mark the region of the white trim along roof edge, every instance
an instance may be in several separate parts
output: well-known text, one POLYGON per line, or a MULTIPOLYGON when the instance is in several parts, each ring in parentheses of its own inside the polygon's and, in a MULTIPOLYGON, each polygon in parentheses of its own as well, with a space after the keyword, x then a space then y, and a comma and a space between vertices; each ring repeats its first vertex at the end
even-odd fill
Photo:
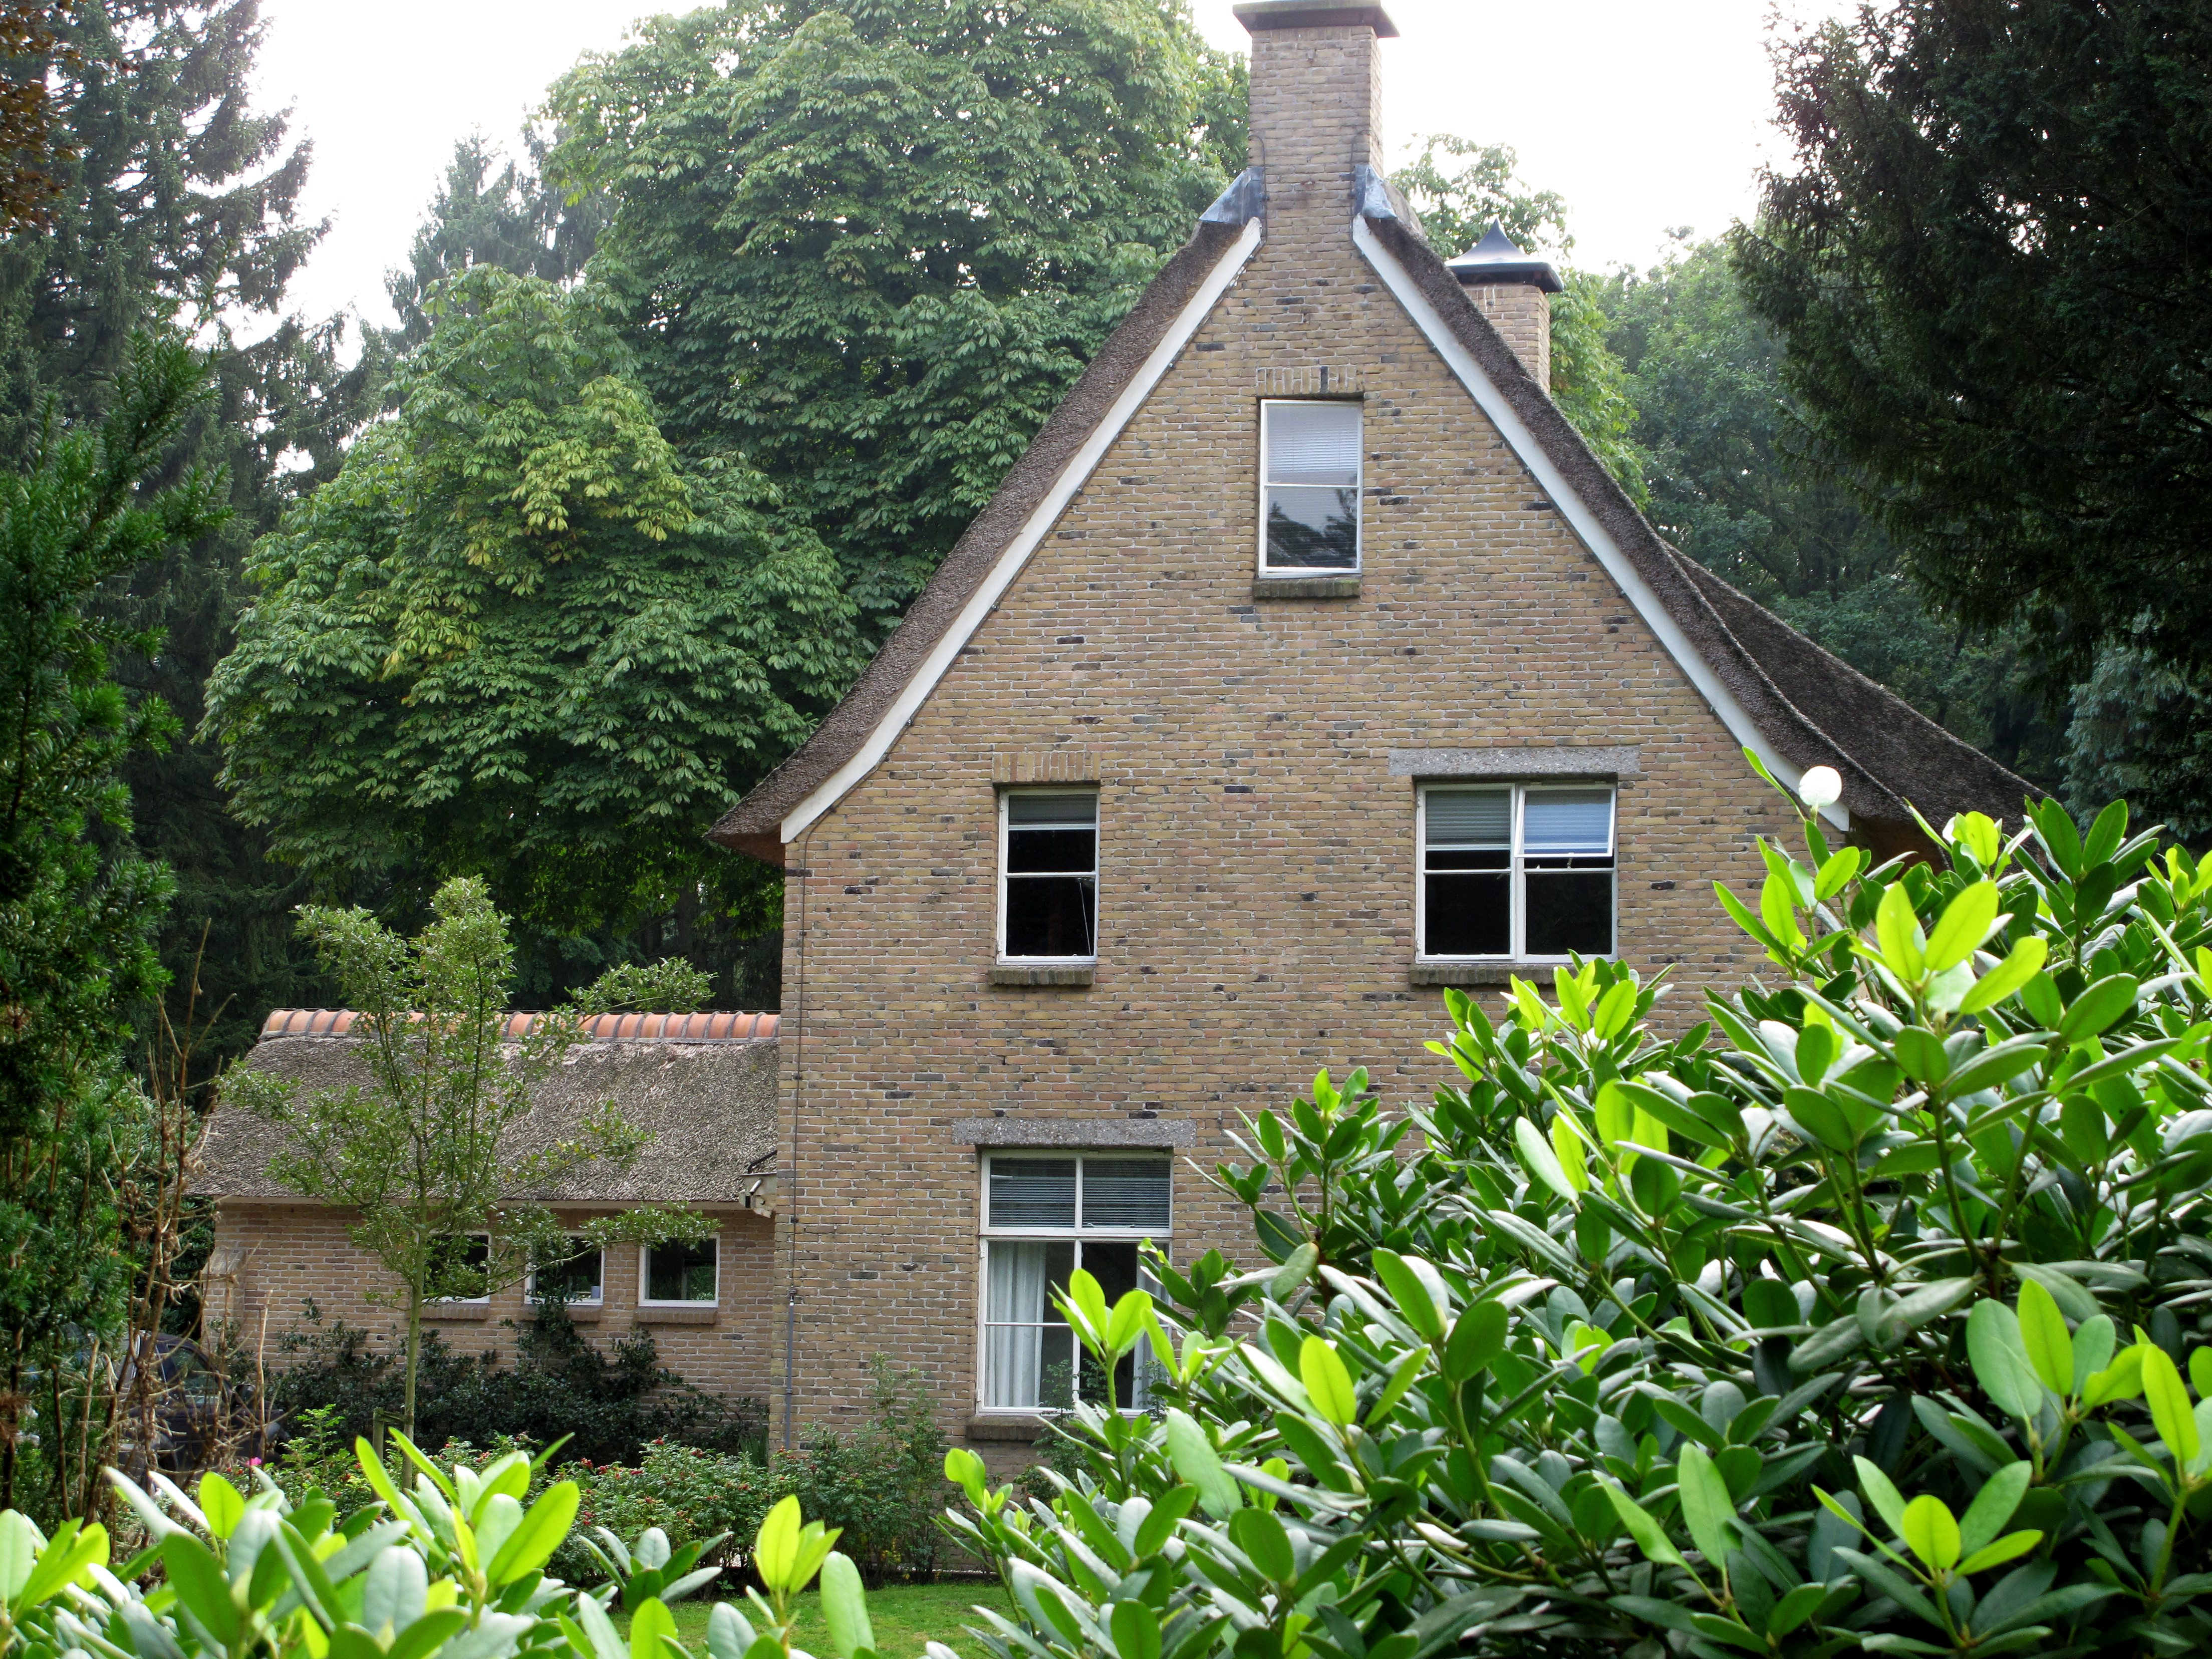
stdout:
MULTIPOLYGON (((1794 791, 1803 770, 1782 757, 1714 672, 1472 355, 1454 335, 1398 259, 1377 239, 1360 216, 1350 226, 1355 244, 1429 342, 1456 376, 1574 530, 1736 740, 1759 757, 1776 778, 1794 791)), ((1838 802, 1820 810, 1838 829, 1849 829, 1849 812, 1838 802)))
POLYGON ((855 753, 781 821, 780 834, 786 845, 794 841, 878 765, 1011 586, 1045 535, 1079 491, 1262 242, 1263 220, 1248 220, 1238 240, 1226 251, 1143 364, 1001 554, 990 572, 855 753))

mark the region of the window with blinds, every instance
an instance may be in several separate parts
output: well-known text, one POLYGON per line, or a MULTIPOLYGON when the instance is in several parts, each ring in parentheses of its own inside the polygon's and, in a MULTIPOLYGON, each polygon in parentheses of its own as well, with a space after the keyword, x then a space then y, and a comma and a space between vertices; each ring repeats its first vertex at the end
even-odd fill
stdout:
POLYGON ((1356 571, 1359 565, 1359 493, 1361 480, 1361 405, 1356 402, 1263 400, 1261 407, 1261 572, 1356 571))
POLYGON ((1111 1378, 1077 1343, 1054 1302, 1078 1269, 1097 1279, 1109 1306, 1144 1282, 1138 1246, 1144 1238, 1165 1243, 1170 1222, 1171 1160, 1158 1154, 991 1154, 984 1164, 980 1408, 1010 1411, 1066 1410, 1081 1401, 1141 1409, 1149 1396, 1146 1351, 1124 1356, 1111 1378))
POLYGON ((1002 959, 1087 961, 1096 958, 1098 800, 1096 789, 1058 792, 1010 791, 1001 796, 1001 918, 1000 953, 1002 959))
POLYGON ((1419 917, 1419 954, 1430 958, 1503 957, 1547 958, 1609 954, 1614 947, 1615 875, 1614 791, 1607 786, 1432 785, 1421 790, 1419 917))

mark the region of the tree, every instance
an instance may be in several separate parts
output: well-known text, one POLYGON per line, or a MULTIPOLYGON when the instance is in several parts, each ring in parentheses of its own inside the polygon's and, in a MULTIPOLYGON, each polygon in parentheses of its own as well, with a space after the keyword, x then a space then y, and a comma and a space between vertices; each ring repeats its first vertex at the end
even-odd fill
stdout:
POLYGON ((46 222, 50 204, 60 187, 53 174, 57 148, 52 95, 47 84, 48 56, 58 44, 52 17, 55 9, 42 0, 0 0, 0 236, 40 228, 46 222))
POLYGON ((811 532, 787 525, 775 489, 735 460, 689 464, 665 440, 599 287, 570 290, 478 265, 445 285, 439 323, 393 380, 398 414, 362 434, 337 477, 300 505, 262 547, 253 572, 263 590, 208 688, 208 730, 222 739, 234 811, 318 879, 377 878, 420 902, 440 880, 480 871, 503 908, 554 933, 641 928, 640 951, 656 956, 666 918, 681 953, 759 898, 761 877, 704 845, 700 830, 799 743, 854 673, 861 658, 834 559, 811 532))
MULTIPOLYGON (((46 230, 0 241, 0 455, 27 453, 52 398, 64 423, 96 423, 106 409, 133 331, 177 322, 206 343, 213 395, 191 410, 168 464, 178 476, 197 465, 227 474, 230 514, 220 527, 145 564, 103 591, 100 610, 127 631, 160 630, 165 647, 155 658, 118 649, 115 672, 131 695, 164 701, 192 732, 201 720, 201 686, 224 651, 246 593, 240 569, 253 538, 274 527, 287 500, 336 472, 344 439, 373 407, 384 371, 375 343, 350 368, 343 363, 343 324, 312 324, 283 315, 284 288, 323 230, 299 216, 310 153, 288 140, 286 116, 256 109, 250 86, 262 30, 253 0, 105 0, 106 3, 54 9, 45 79, 55 154, 46 230)), ((307 951, 292 934, 291 908, 308 896, 299 873, 267 860, 263 838, 229 817, 216 780, 222 759, 213 743, 188 738, 162 751, 135 750, 125 762, 141 849, 175 871, 179 891, 161 939, 163 962, 180 981, 200 959, 206 1007, 225 1009, 203 1053, 211 1061, 245 1051, 270 1006, 327 1001, 307 951)))
MULTIPOLYGON (((1391 178, 1415 209, 1427 240, 1447 258, 1474 246, 1495 222, 1525 249, 1552 242, 1564 258, 1574 245, 1565 228, 1565 203, 1556 192, 1535 190, 1517 176, 1517 155, 1506 145, 1483 146, 1449 134, 1423 137, 1421 155, 1391 178)), ((1639 507, 1646 500, 1643 460, 1630 436, 1637 416, 1625 368, 1609 346, 1601 277, 1571 269, 1563 275, 1564 290, 1552 298, 1550 392, 1555 402, 1639 507)))
MULTIPOLYGON (((513 1130, 532 1109, 534 1091, 586 1036, 585 1017, 634 1007, 687 1012, 705 999, 705 980, 680 962, 615 969, 508 1042, 508 994, 515 961, 506 924, 482 881, 465 877, 444 884, 432 900, 433 921, 413 940, 394 934, 366 909, 304 908, 301 926, 363 1023, 371 1085, 304 1091, 295 1080, 240 1067, 226 1079, 232 1099, 289 1132, 291 1146, 270 1163, 271 1175, 303 1197, 359 1213, 348 1235, 400 1281, 391 1298, 407 1317, 404 1415, 413 1435, 422 1306, 442 1297, 487 1297, 522 1280, 533 1261, 567 1256, 568 1226, 532 1196, 597 1159, 624 1167, 649 1140, 607 1102, 574 1139, 525 1148, 514 1144, 513 1130)), ((707 1237, 710 1224, 690 1211, 638 1210, 586 1223, 580 1231, 594 1245, 707 1237)))
POLYGON ((1799 425, 1781 374, 1782 342, 1748 307, 1721 241, 1692 242, 1685 229, 1666 258, 1645 272, 1616 271, 1602 293, 1613 343, 1631 377, 1638 416, 1631 437, 1649 466, 1650 519, 1666 538, 1953 732, 2038 783, 2057 783, 2061 732, 2039 716, 2027 653, 2015 629, 1984 629, 1931 611, 1891 540, 1799 425))
POLYGON ((549 164, 555 181, 571 191, 603 186, 614 205, 592 264, 633 328, 641 380, 660 409, 671 441, 695 461, 744 459, 775 486, 793 526, 809 527, 836 551, 848 590, 872 633, 888 630, 1155 272, 1244 160, 1242 70, 1204 46, 1178 0, 739 0, 725 8, 646 20, 628 49, 587 60, 554 88, 550 106, 564 131, 549 164))
POLYGON ((427 338, 433 326, 434 293, 443 281, 480 264, 563 284, 580 276, 593 251, 607 210, 604 193, 592 192, 574 202, 544 177, 550 143, 527 125, 520 134, 526 159, 500 161, 479 133, 458 141, 443 183, 414 240, 407 267, 388 271, 385 288, 401 325, 385 337, 394 352, 410 350, 427 338))
MULTIPOLYGON (((2008 4, 1909 0, 1820 27, 1785 46, 1777 59, 1783 124, 1796 144, 1793 161, 1767 178, 1761 220, 1736 235, 1733 254, 1752 307, 1787 343, 1781 371, 1810 436, 1902 549, 1913 579, 1940 607, 1976 629, 2021 624, 2053 705, 2093 671, 2101 649, 2122 647, 2194 684, 2212 670, 2212 589, 2202 579, 2212 509, 2212 280, 2201 253, 2212 232, 2212 101, 2205 98, 2212 14, 2183 0, 2027 0, 2008 4)), ((2187 696, 2140 709, 2134 729, 2162 762, 2182 765, 2198 703, 2187 696)), ((2191 759, 2186 797, 2200 819, 2212 799, 2212 774, 2191 759)))
POLYGON ((109 415, 94 430, 66 430, 50 412, 20 473, 0 475, 0 1332, 6 1333, 7 1387, 0 1394, 0 1506, 14 1503, 27 1370, 53 1384, 52 1419, 59 1422, 60 1352, 112 1334, 133 1269, 117 1230, 112 1143, 135 1097, 124 1054, 133 1004, 165 983, 152 939, 171 894, 169 873, 132 844, 131 800, 118 773, 128 754, 168 742, 177 721, 156 700, 128 700, 110 672, 111 652, 156 653, 159 635, 124 631, 91 610, 98 590, 172 547, 208 533, 222 518, 221 478, 198 470, 161 489, 171 448, 204 395, 202 363, 181 341, 140 337, 123 362, 109 415))

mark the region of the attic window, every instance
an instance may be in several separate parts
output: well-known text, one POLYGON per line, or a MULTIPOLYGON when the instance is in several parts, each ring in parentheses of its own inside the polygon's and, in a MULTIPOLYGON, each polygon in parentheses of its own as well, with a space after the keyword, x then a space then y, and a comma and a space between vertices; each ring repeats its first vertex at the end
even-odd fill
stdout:
POLYGON ((1419 951, 1424 959, 1548 958, 1611 954, 1614 947, 1614 791, 1603 786, 1498 785, 1485 787, 1429 786, 1420 790, 1419 951))
POLYGON ((1346 400, 1262 400, 1261 408, 1261 574, 1358 570, 1360 556, 1361 405, 1346 400))
POLYGON ((1000 796, 1001 837, 1000 958, 1007 961, 1089 962, 1096 958, 1098 818, 1097 790, 1064 791, 1008 791, 1000 796))

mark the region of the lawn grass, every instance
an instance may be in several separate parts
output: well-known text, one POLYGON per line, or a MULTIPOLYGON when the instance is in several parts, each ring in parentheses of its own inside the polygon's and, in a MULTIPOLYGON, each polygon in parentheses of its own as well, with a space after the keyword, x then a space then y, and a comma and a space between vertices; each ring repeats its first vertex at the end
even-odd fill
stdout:
MULTIPOLYGON (((926 1643, 933 1639, 973 1650, 976 1644, 963 1634, 963 1626, 982 1622, 969 1609, 979 1603, 1011 1610, 1002 1587, 994 1581, 972 1580, 926 1584, 889 1585, 868 1591, 867 1604, 878 1650, 884 1659, 921 1659, 926 1643)), ((809 1591, 799 1597, 795 1637, 798 1646, 817 1655, 829 1654, 827 1632, 820 1614, 818 1592, 809 1591)), ((696 1653, 703 1651, 712 1601, 695 1597, 672 1606, 679 1639, 696 1653)), ((628 1618, 617 1613, 616 1623, 627 1634, 628 1618)))

